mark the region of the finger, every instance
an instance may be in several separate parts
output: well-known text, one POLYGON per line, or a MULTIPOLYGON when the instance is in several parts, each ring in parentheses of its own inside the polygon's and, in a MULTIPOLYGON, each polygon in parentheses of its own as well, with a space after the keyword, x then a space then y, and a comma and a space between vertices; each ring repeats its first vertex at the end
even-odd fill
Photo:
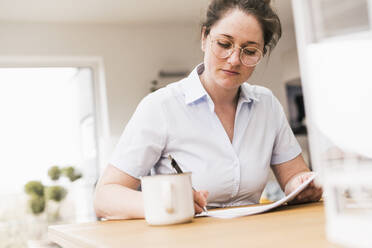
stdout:
POLYGON ((298 187, 305 181, 307 181, 303 179, 304 175, 298 175, 300 176, 296 176, 290 180, 287 184, 285 188, 285 194, 287 195, 292 192, 298 187))
POLYGON ((312 177, 314 174, 314 172, 307 172, 307 173, 303 175, 303 178, 305 181, 312 177))
POLYGON ((202 206, 201 208, 197 203, 194 203, 195 214, 199 214, 203 212, 202 206))
POLYGON ((307 202, 306 198, 303 197, 303 195, 298 195, 290 202, 293 204, 299 204, 307 202))
POLYGON ((202 207, 206 206, 207 202, 206 198, 203 194, 203 193, 195 191, 194 194, 194 202, 200 206, 201 207, 202 207))
MULTIPOLYGON (((314 173, 308 172, 304 174, 303 173, 300 177, 299 175, 299 184, 302 184, 308 180, 313 174, 314 173)), ((311 184, 313 182, 312 180, 311 184)))
POLYGON ((207 199, 209 195, 209 192, 205 190, 200 190, 202 191, 198 191, 205 197, 203 198, 207 199))
POLYGON ((311 201, 318 200, 320 199, 322 194, 323 194, 323 192, 322 188, 315 186, 315 184, 312 185, 314 185, 313 187, 309 187, 309 191, 308 191, 306 196, 304 197, 307 198, 311 201))
POLYGON ((311 201, 315 202, 320 200, 323 194, 323 190, 320 188, 318 188, 315 194, 311 197, 311 201))
POLYGON ((306 201, 310 196, 314 194, 313 190, 310 188, 306 188, 301 192, 294 198, 294 202, 298 202, 298 203, 306 201))
POLYGON ((307 187, 314 187, 315 188, 316 187, 314 183, 314 181, 312 181, 312 183, 311 181, 307 187))
POLYGON ((319 201, 322 195, 322 189, 320 188, 314 187, 310 187, 308 188, 307 188, 296 197, 295 200, 298 202, 310 202, 319 201))
POLYGON ((294 199, 288 202, 287 204, 289 205, 293 205, 301 203, 301 201, 296 198, 294 198, 294 199))
POLYGON ((301 192, 298 196, 300 200, 303 200, 310 199, 316 192, 315 188, 306 188, 305 190, 301 192))

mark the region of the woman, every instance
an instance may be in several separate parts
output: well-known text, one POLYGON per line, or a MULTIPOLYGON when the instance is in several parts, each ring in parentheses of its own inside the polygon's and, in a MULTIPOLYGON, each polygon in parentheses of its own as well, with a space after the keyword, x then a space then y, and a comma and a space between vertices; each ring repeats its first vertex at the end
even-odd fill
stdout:
MULTIPOLYGON (((221 207, 243 205, 257 203, 266 184, 271 167, 283 190, 288 194, 311 175, 302 157, 300 148, 289 126, 281 105, 267 88, 245 84, 264 55, 275 46, 281 35, 281 27, 279 19, 270 6, 269 1, 257 0, 213 0, 209 7, 206 21, 202 26, 202 36, 201 47, 204 53, 204 62, 196 67, 188 77, 146 96, 140 103, 125 130, 108 166, 102 176, 96 189, 95 208, 98 216, 110 219, 144 218, 142 195, 138 190, 140 183, 139 177, 151 174, 174 173, 167 155, 172 155, 184 171, 191 171, 193 186, 200 191, 194 192, 195 212, 200 213, 203 207, 221 207)), ((294 199, 294 203, 299 202, 316 201, 320 199, 322 191, 312 183, 294 199)))

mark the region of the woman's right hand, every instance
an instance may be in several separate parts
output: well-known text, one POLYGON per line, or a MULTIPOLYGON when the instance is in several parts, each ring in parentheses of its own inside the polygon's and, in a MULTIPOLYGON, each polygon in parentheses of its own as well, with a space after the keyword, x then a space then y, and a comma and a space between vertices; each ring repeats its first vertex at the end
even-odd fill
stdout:
POLYGON ((206 207, 207 203, 207 198, 209 194, 209 192, 205 190, 200 190, 202 191, 193 191, 194 205, 195 210, 195 214, 198 214, 203 212, 203 207, 206 207))

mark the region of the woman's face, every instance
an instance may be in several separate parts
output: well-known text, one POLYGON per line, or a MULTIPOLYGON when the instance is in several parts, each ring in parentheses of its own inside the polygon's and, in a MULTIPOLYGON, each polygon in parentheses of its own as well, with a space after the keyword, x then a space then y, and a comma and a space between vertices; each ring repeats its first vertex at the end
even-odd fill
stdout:
POLYGON ((240 59, 240 51, 239 47, 243 48, 248 46, 258 48, 262 53, 264 45, 263 33, 260 25, 256 18, 252 15, 247 14, 238 9, 234 9, 227 12, 224 17, 212 26, 209 34, 206 38, 203 31, 202 44, 202 49, 204 53, 204 63, 205 69, 202 77, 209 83, 214 83, 223 88, 229 90, 236 89, 251 76, 256 66, 250 67, 243 65, 240 59), (233 43, 235 48, 232 54, 225 58, 218 58, 212 51, 212 41, 217 38, 221 38, 229 40, 233 43))

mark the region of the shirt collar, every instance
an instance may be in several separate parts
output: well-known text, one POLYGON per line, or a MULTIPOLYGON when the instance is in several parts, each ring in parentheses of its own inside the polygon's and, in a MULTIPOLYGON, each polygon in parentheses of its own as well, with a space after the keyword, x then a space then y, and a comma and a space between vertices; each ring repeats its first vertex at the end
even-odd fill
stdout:
POLYGON ((202 84, 199 77, 198 70, 201 70, 203 64, 198 64, 200 65, 196 66, 186 79, 186 84, 184 84, 185 99, 185 103, 188 104, 192 103, 204 97, 209 97, 209 96, 202 84))
POLYGON ((259 102, 259 98, 255 92, 254 89, 256 87, 253 87, 249 84, 247 83, 243 83, 240 88, 240 99, 244 102, 251 102, 253 100, 257 102, 259 102))
MULTIPOLYGON (((203 63, 202 63, 198 65, 197 65, 189 75, 186 79, 186 81, 184 85, 185 99, 185 103, 188 104, 195 102, 200 99, 205 98, 209 99, 212 103, 212 101, 210 97, 203 86, 200 80, 198 72, 203 69, 203 63)), ((253 100, 258 102, 260 100, 259 99, 254 91, 254 87, 247 83, 243 83, 240 88, 240 100, 243 102, 250 102, 253 100)))

